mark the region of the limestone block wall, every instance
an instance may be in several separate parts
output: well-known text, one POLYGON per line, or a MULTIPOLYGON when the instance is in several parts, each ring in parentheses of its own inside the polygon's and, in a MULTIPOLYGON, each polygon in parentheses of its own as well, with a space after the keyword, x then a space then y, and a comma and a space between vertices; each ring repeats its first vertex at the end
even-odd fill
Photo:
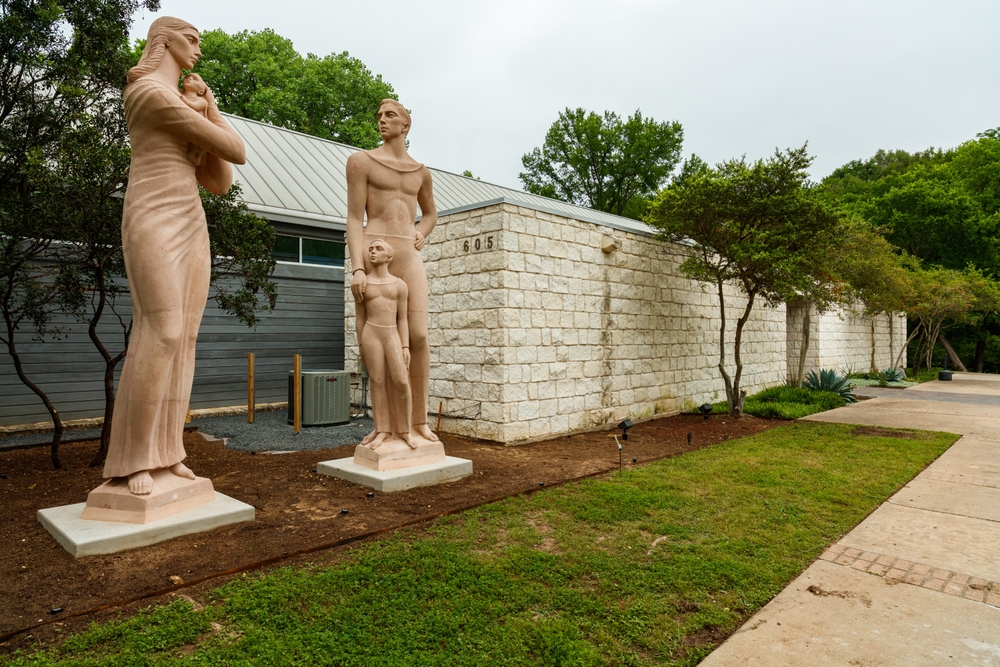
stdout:
MULTIPOLYGON (((680 248, 637 233, 626 232, 504 203, 442 217, 423 252, 430 285, 431 413, 443 402, 442 430, 507 443, 535 439, 637 417, 669 412, 725 397, 718 369, 718 296, 679 274, 680 248), (603 235, 617 239, 620 248, 606 255, 601 249, 603 235)), ((783 382, 786 374, 786 315, 784 306, 774 309, 759 303, 743 335, 744 386, 750 393, 783 382)), ((352 298, 346 298, 347 368, 352 368, 357 355, 352 298)), ((736 320, 746 301, 730 288, 726 295, 730 341, 736 320)))
MULTIPOLYGON (((832 368, 842 373, 857 371, 866 372, 871 369, 874 342, 874 367, 879 370, 892 366, 896 357, 905 344, 907 323, 905 315, 896 315, 890 324, 890 316, 885 314, 869 317, 862 315, 860 308, 835 310, 819 314, 814 306, 810 305, 810 340, 806 358, 805 374, 812 370, 832 368)), ((802 330, 806 306, 803 302, 787 305, 786 314, 787 336, 787 361, 788 375, 792 377, 797 369, 803 336, 802 330)), ((906 365, 905 352, 900 365, 906 365)))
MULTIPOLYGON (((819 355, 819 367, 824 368, 835 368, 842 372, 871 371, 873 340, 875 351, 875 368, 879 370, 892 366, 898 353, 905 344, 907 323, 905 316, 897 315, 891 326, 889 316, 885 314, 867 318, 854 310, 845 309, 841 311, 824 313, 821 317, 819 355)), ((905 352, 901 364, 906 365, 905 352)))

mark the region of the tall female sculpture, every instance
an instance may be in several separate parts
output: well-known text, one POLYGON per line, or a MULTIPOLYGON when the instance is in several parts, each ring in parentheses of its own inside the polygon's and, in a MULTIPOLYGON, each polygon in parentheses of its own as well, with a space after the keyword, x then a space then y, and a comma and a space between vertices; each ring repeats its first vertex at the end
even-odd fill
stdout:
POLYGON ((232 163, 245 163, 244 143, 221 115, 210 90, 206 91, 207 114, 199 113, 182 101, 178 84, 183 69, 192 69, 201 55, 199 32, 191 25, 176 18, 162 17, 152 23, 140 61, 129 73, 124 102, 132 153, 122 226, 123 249, 133 306, 133 331, 129 351, 122 372, 104 477, 127 478, 131 494, 146 495, 154 490, 151 472, 164 469, 177 476, 194 480, 194 474, 184 465, 183 428, 193 383, 195 344, 209 289, 211 258, 205 214, 199 196, 198 183, 215 194, 226 194, 232 183, 232 163), (205 152, 196 165, 189 156, 205 152))

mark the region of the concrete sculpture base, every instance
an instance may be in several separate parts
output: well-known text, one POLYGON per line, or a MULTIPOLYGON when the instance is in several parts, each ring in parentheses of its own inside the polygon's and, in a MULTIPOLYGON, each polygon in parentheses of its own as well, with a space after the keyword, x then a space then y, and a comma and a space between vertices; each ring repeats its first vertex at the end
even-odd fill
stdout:
POLYGON ((150 494, 142 496, 132 494, 129 490, 127 478, 112 478, 89 493, 81 519, 136 524, 149 524, 215 500, 214 488, 210 479, 197 477, 193 480, 176 476, 164 468, 150 472, 153 479, 153 489, 150 494))
POLYGON ((391 492, 456 481, 472 474, 473 469, 471 460, 445 456, 443 460, 433 463, 397 469, 379 471, 363 466, 348 458, 327 461, 317 464, 317 472, 335 477, 382 492, 391 492))
POLYGON ((38 511, 37 518, 53 537, 74 557, 112 553, 157 543, 179 536, 207 531, 224 525, 255 520, 255 507, 213 491, 215 500, 152 523, 143 524, 88 520, 82 518, 85 503, 43 509, 38 511))
POLYGON ((419 444, 415 449, 410 447, 402 440, 398 438, 392 438, 382 443, 377 449, 373 450, 364 445, 358 445, 355 450, 354 464, 377 471, 386 471, 440 463, 447 459, 442 442, 434 442, 414 436, 414 440, 419 444))

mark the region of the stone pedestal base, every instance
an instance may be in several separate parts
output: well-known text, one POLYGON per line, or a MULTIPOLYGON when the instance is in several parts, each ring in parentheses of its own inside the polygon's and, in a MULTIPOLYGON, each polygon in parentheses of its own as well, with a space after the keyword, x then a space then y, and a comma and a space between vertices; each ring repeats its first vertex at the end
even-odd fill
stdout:
POLYGON ((428 464, 381 471, 357 464, 357 453, 354 460, 346 458, 317 463, 317 473, 329 475, 382 492, 391 492, 456 481, 472 474, 473 468, 470 460, 447 456, 440 461, 428 464))
POLYGON ((442 443, 426 440, 414 435, 414 440, 417 444, 417 448, 412 448, 399 438, 392 438, 385 441, 374 450, 365 445, 358 445, 355 450, 354 464, 377 471, 386 471, 433 464, 444 462, 447 457, 442 443))
POLYGON ((37 518, 53 537, 74 557, 113 553, 133 548, 150 545, 183 535, 207 531, 224 525, 255 520, 255 507, 213 491, 214 500, 158 521, 144 524, 101 521, 82 519, 85 503, 43 509, 38 511, 37 518))
POLYGON ((152 471, 153 487, 151 494, 142 496, 133 494, 129 491, 127 478, 113 478, 90 492, 81 519, 136 524, 148 524, 211 502, 215 499, 214 487, 209 479, 197 477, 193 480, 177 476, 165 469, 152 471))

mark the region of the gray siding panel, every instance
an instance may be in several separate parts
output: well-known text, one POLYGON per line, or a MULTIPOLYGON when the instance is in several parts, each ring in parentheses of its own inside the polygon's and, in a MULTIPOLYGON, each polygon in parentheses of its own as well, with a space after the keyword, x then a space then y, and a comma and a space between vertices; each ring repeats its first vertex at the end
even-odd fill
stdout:
MULTIPOLYGON (((274 272, 279 294, 275 311, 262 316, 256 330, 245 327, 233 317, 220 312, 214 300, 209 299, 199 334, 191 405, 193 409, 245 404, 247 389, 247 353, 256 355, 256 399, 258 403, 279 402, 287 399, 287 377, 295 352, 303 356, 303 369, 342 370, 344 362, 344 274, 342 268, 279 264, 274 272)), ((27 376, 45 390, 65 420, 103 416, 103 362, 87 335, 86 327, 70 319, 61 318, 64 334, 57 340, 31 341, 29 335, 22 336, 18 345, 27 376)), ((49 420, 41 401, 18 380, 9 355, 0 355, 0 426, 49 420)), ((109 319, 101 327, 102 338, 113 353, 120 348, 121 333, 109 319)), ((127 297, 124 310, 130 315, 127 297)))

